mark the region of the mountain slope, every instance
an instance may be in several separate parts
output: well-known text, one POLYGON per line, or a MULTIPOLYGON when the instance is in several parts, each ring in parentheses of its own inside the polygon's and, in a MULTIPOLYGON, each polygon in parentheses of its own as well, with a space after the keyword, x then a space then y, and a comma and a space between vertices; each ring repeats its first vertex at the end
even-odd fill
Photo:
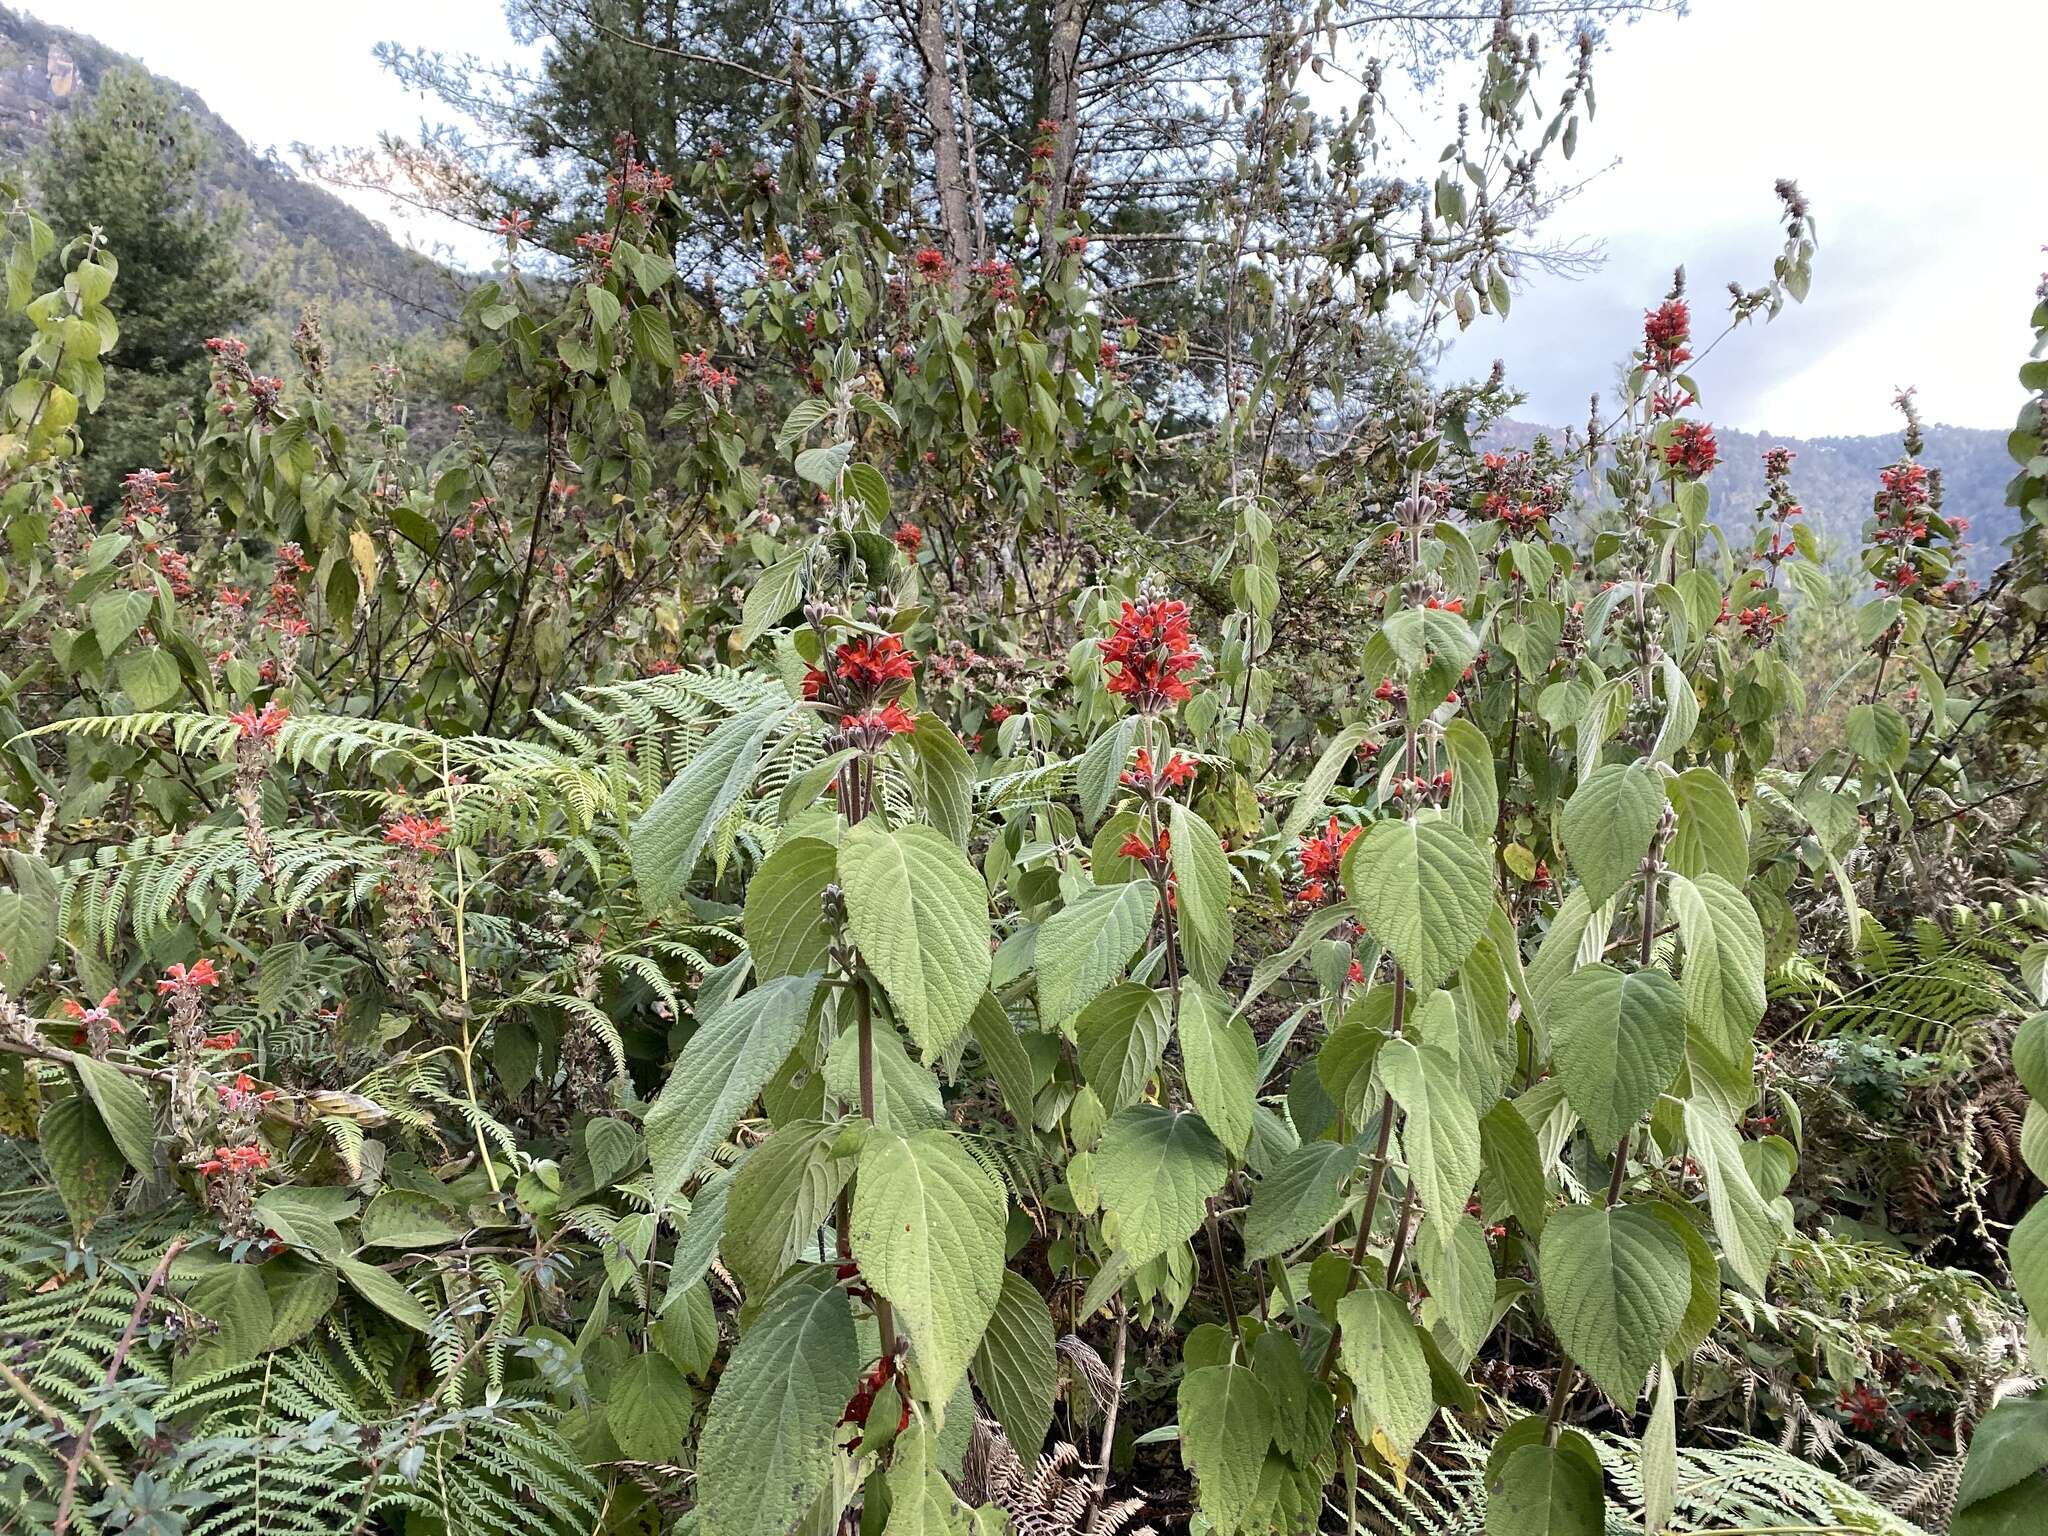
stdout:
MULTIPOLYGON (((1790 482, 1816 532, 1837 555, 1854 550, 1878 487, 1878 472, 1902 456, 1899 435, 1835 436, 1804 439, 1772 433, 1756 434, 1716 427, 1722 462, 1709 478, 1711 515, 1722 528, 1739 535, 1750 528, 1755 508, 1765 500, 1762 454, 1767 447, 1788 447, 1796 453, 1790 482)), ((1926 447, 1920 462, 1941 472, 1945 514, 1969 519, 1970 570, 1981 578, 2003 559, 2002 545, 2018 528, 2017 511, 2005 504, 2005 490, 2016 469, 2006 450, 2005 431, 1937 425, 1925 428, 1926 447)), ((1498 422, 1487 437, 1492 445, 1527 448, 1538 435, 1555 429, 1514 421, 1498 422)))
MULTIPOLYGON (((396 343, 436 331, 460 308, 456 280, 441 265, 400 245, 376 223, 276 159, 256 152, 192 90, 165 80, 213 140, 214 152, 202 174, 222 205, 241 207, 250 270, 266 279, 275 296, 274 321, 288 332, 305 302, 321 301, 329 335, 344 347, 362 347, 365 361, 396 343)), ((110 69, 136 62, 93 38, 0 7, 0 161, 22 167, 34 156, 55 117, 81 108, 110 69)))

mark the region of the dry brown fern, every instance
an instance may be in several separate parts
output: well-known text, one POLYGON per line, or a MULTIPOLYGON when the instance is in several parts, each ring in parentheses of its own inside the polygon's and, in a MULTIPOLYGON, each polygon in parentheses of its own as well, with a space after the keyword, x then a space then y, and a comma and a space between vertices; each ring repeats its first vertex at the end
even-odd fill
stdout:
MULTIPOLYGON (((1069 1441, 1057 1441, 1027 1469, 995 1421, 977 1416, 960 1480, 962 1496, 972 1505, 993 1504, 1005 1512, 1016 1536, 1079 1536, 1085 1527, 1094 1482, 1079 1449, 1069 1441)), ((1157 1536, 1151 1525, 1129 1525, 1149 1501, 1141 1495, 1102 1504, 1091 1530, 1101 1536, 1157 1536)))

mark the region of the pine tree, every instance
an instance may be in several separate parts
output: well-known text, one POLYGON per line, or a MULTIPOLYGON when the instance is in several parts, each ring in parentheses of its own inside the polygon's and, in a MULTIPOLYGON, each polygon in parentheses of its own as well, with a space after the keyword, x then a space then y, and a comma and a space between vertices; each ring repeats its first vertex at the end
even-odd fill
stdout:
POLYGON ((261 305, 261 291, 243 277, 236 241, 242 219, 210 206, 202 176, 209 148, 203 129, 175 94, 140 70, 124 67, 106 73, 83 110, 57 119, 33 168, 42 206, 54 228, 79 230, 98 225, 121 268, 115 309, 122 334, 108 361, 107 406, 94 420, 81 464, 81 493, 97 506, 110 505, 126 472, 160 462, 159 441, 203 390, 206 376, 204 341, 247 322, 261 305))

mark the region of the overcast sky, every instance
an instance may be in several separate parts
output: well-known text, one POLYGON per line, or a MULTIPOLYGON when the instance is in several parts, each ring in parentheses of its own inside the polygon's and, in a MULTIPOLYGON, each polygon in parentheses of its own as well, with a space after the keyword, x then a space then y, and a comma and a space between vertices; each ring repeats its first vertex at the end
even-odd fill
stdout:
MULTIPOLYGON (((1508 323, 1482 318, 1454 353, 1454 366, 1480 372, 1498 355, 1530 398, 1525 417, 1558 424, 1583 422, 1588 391, 1608 388, 1646 309, 1662 296, 1674 263, 1686 263, 1698 312, 1715 308, 1728 280, 1760 284, 1781 241, 1772 181, 1792 175, 1812 200, 1822 238, 1809 302, 1727 341, 1698 374, 1707 415, 1734 427, 1800 436, 1891 431, 1894 388, 1916 384, 1930 420, 2005 428, 2021 401, 2014 375, 2032 337, 2026 323, 2048 240, 2048 142, 2040 132, 2037 0, 1694 0, 1692 14, 1616 28, 1596 66, 1597 118, 1582 129, 1574 171, 1593 180, 1550 226, 1553 237, 1600 241, 1606 265, 1585 280, 1541 278, 1517 298, 1508 323)), ((439 107, 408 96, 371 57, 378 40, 507 58, 515 46, 494 0, 357 0, 349 6, 281 7, 272 0, 94 0, 88 21, 74 0, 26 0, 25 9, 61 25, 88 25, 102 40, 195 89, 253 145, 364 144, 385 128, 409 131, 439 107)), ((448 242, 467 261, 488 261, 490 242, 355 193, 349 199, 419 246, 448 242)), ((1449 134, 1421 107, 1399 112, 1432 158, 1449 134)), ((1695 332, 1718 331, 1702 312, 1695 332)))

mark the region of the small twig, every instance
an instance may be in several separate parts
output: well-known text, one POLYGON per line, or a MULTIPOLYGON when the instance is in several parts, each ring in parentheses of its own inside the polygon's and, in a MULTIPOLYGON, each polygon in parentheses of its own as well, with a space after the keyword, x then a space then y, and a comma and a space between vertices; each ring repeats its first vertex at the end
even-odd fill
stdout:
MULTIPOLYGON (((170 1266, 187 1245, 187 1239, 179 1238, 169 1244, 138 1295, 133 1309, 109 1362, 102 1384, 103 1393, 115 1385, 149 1310, 150 1301, 167 1276, 170 1266)), ((65 1477, 54 1526, 55 1536, 63 1536, 69 1527, 81 1462, 88 1453, 102 1410, 96 1407, 88 1416, 66 1460, 65 1477)))

